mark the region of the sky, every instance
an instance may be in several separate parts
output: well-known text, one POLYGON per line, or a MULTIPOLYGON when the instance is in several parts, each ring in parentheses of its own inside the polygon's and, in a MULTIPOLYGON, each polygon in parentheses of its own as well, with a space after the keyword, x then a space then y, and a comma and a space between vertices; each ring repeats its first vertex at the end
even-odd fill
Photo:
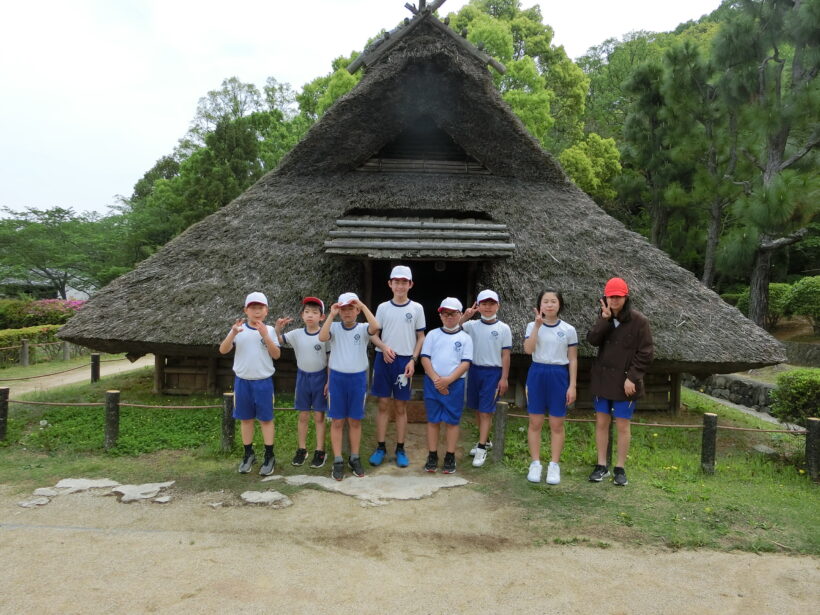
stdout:
MULTIPOLYGON (((0 206, 13 209, 62 207, 105 214, 121 195, 130 196, 134 185, 160 157, 170 154, 189 126, 199 99, 231 75, 262 88, 269 75, 298 89, 313 79, 329 73, 332 59, 361 49, 382 28, 391 29, 411 13, 404 7, 406 0, 163 0, 26 0, 3 3, 0 39, 0 206)), ((718 7, 721 0, 521 0, 524 8, 539 3, 545 22, 555 30, 554 44, 563 46, 572 59, 582 55, 591 47, 636 30, 667 31, 688 20, 697 19, 718 7)), ((439 13, 458 11, 469 0, 447 0, 439 13)))

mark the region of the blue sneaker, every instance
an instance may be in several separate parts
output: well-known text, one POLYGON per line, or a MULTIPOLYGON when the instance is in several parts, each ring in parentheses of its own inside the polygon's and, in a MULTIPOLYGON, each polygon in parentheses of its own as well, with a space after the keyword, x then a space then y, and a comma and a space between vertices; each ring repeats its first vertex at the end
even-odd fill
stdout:
POLYGON ((382 464, 384 460, 386 455, 386 449, 377 448, 372 454, 369 459, 369 464, 372 466, 378 466, 382 464))
POLYGON ((406 453, 403 449, 396 450, 396 466, 403 468, 409 466, 409 459, 406 453))

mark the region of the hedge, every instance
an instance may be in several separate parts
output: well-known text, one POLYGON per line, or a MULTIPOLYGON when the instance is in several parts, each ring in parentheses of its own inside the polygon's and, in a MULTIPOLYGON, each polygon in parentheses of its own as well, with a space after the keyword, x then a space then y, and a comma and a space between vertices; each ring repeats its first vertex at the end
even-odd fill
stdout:
POLYGON ((793 370, 779 375, 777 379, 777 386, 772 392, 773 403, 772 407, 772 414, 781 420, 807 427, 807 418, 816 417, 820 408, 820 369, 814 368, 793 370))
MULTIPOLYGON (((42 343, 59 342, 55 335, 62 325, 45 325, 18 329, 0 330, 0 366, 6 366, 18 364, 20 360, 20 346, 23 339, 27 339, 30 345, 42 343)), ((56 344, 51 347, 30 347, 30 353, 29 358, 31 363, 36 362, 38 357, 42 360, 49 358, 58 351, 48 349, 60 349, 56 344)))

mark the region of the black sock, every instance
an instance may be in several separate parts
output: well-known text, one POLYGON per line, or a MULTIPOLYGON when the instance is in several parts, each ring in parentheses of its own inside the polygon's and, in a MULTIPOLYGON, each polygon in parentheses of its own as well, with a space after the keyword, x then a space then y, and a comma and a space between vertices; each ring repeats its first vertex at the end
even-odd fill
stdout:
POLYGON ((445 461, 453 460, 454 462, 455 458, 455 453, 453 452, 446 452, 445 457, 445 461))
POLYGON ((265 457, 266 459, 270 459, 273 455, 273 445, 265 445, 265 457))
POLYGON ((254 453, 252 444, 245 444, 244 447, 244 455, 246 459, 253 455, 254 453))
POLYGON ((404 443, 397 443, 396 446, 396 452, 403 451, 404 449, 404 443))
POLYGON ((387 451, 386 450, 386 442, 382 441, 383 442, 378 442, 377 448, 381 450, 387 451))
POLYGON ((478 446, 478 448, 482 449, 486 449, 486 444, 483 444, 479 443, 478 446))

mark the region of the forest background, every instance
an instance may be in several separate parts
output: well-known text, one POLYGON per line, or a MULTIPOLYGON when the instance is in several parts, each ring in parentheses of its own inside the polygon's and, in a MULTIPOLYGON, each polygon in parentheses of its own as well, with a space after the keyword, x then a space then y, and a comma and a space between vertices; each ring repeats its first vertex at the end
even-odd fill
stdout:
MULTIPOLYGON (((726 0, 715 12, 665 33, 637 31, 619 39, 607 39, 573 62, 553 41, 553 29, 544 23, 539 5, 524 9, 520 0, 474 0, 449 17, 451 26, 507 66, 504 76, 491 70, 498 91, 534 137, 559 160, 570 178, 606 211, 646 238, 730 301, 739 299, 752 320, 766 326, 771 282, 810 286, 810 299, 802 311, 820 310, 820 176, 817 172, 817 145, 820 140, 820 0, 726 0)), ((335 58, 328 74, 315 78, 299 90, 270 76, 262 87, 230 77, 200 99, 189 129, 173 150, 160 158, 108 214, 78 213, 66 208, 3 210, 0 226, 0 293, 7 295, 39 287, 42 296, 66 296, 69 287, 91 292, 131 269, 185 229, 230 202, 277 164, 334 102, 356 85, 362 74, 350 75, 345 68, 358 54, 335 58)), ((383 34, 378 32, 362 48, 383 34)))

